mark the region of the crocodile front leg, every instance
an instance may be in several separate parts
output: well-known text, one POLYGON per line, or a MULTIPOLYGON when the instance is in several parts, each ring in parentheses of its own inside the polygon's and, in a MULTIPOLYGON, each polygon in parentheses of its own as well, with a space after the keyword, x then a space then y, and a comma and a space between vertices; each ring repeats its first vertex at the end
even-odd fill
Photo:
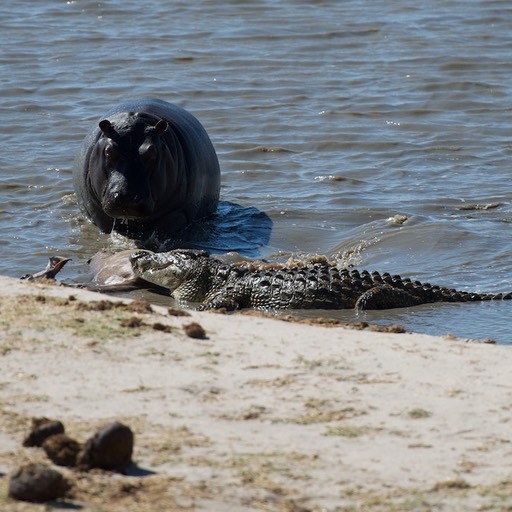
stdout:
POLYGON ((386 284, 382 285, 378 285, 368 290, 361 295, 356 302, 355 308, 362 310, 377 310, 397 308, 407 307, 419 305, 429 301, 405 291, 386 284))
POLYGON ((200 310, 223 309, 231 311, 242 309, 250 306, 248 298, 244 293, 237 293, 232 289, 227 289, 210 296, 196 309, 200 310))

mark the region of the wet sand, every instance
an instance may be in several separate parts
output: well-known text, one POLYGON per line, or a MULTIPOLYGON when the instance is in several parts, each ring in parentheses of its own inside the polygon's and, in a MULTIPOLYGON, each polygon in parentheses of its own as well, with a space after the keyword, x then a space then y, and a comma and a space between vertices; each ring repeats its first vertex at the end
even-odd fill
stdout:
POLYGON ((367 327, 325 326, 279 320, 257 315, 189 312, 189 316, 178 316, 177 311, 47 283, 29 283, 0 276, 0 402, 0 510, 45 510, 44 506, 17 502, 7 497, 9 473, 26 461, 47 461, 42 449, 21 447, 33 417, 44 416, 61 420, 71 436, 83 442, 92 432, 112 421, 122 421, 135 432, 134 465, 125 476, 98 470, 83 472, 59 468, 73 486, 65 502, 86 511, 227 510, 317 511, 372 510, 503 510, 512 505, 510 425, 511 414, 510 347, 457 339, 396 332, 376 332, 367 327), (195 328, 185 327, 192 323, 200 324, 206 335, 195 328))

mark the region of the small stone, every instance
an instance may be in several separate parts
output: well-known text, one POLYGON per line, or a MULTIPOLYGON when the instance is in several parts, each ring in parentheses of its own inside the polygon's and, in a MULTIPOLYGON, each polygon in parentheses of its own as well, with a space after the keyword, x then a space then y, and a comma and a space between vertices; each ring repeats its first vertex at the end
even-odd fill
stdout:
POLYGON ((32 418, 32 427, 30 432, 23 442, 23 447, 28 447, 41 446, 46 439, 57 434, 61 434, 64 433, 64 425, 59 420, 53 420, 43 417, 41 418, 32 418))
POLYGON ((69 484, 59 472, 50 468, 46 465, 41 463, 28 463, 17 470, 12 474, 9 483, 8 493, 11 498, 18 500, 32 502, 44 502, 54 500, 63 497, 69 489, 69 484))
POLYGON ((173 327, 168 325, 163 324, 159 322, 155 322, 152 326, 154 330, 156 330, 168 333, 173 332, 173 327))
POLYGON ((77 457, 81 449, 81 445, 75 440, 64 434, 57 434, 46 439, 42 445, 42 447, 51 461, 58 465, 72 467, 76 465, 77 457))
POLYGON ((182 309, 168 307, 168 314, 172 316, 182 317, 185 316, 192 316, 188 312, 182 309))
POLYGON ((124 319, 120 322, 121 327, 134 328, 140 327, 145 324, 144 323, 142 319, 138 317, 134 316, 132 316, 132 317, 124 319))
POLYGON ((81 469, 102 468, 100 469, 121 471, 132 464, 132 458, 134 442, 134 437, 133 433, 129 427, 118 422, 114 422, 98 431, 95 435, 87 440, 82 450, 78 455, 77 464, 81 469))
POLYGON ((389 222, 394 224, 401 225, 405 223, 408 219, 408 217, 404 215, 398 214, 394 216, 387 219, 388 221, 389 222))
POLYGON ((192 338, 194 338, 201 339, 206 337, 206 333, 203 327, 199 324, 195 322, 194 322, 185 325, 184 324, 183 329, 186 335, 192 338))
POLYGON ((140 313, 150 313, 154 310, 153 309, 151 305, 148 301, 144 300, 135 300, 125 305, 126 306, 126 310, 129 311, 140 313))

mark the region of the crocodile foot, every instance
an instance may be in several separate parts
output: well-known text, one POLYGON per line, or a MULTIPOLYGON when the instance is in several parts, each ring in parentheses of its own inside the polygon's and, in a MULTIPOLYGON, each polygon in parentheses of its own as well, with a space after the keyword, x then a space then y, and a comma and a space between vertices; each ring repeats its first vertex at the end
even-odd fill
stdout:
POLYGON ((384 284, 372 288, 363 293, 356 302, 355 308, 362 310, 379 310, 415 306, 424 303, 424 300, 403 290, 398 289, 386 284, 384 284))

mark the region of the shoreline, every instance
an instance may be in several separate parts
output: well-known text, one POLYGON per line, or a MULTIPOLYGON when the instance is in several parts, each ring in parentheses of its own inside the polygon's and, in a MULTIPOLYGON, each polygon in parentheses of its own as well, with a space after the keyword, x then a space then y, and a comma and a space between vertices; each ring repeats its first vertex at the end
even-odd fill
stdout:
POLYGON ((61 469, 74 485, 68 503, 80 505, 84 511, 139 510, 274 510, 278 511, 363 510, 429 510, 439 505, 451 510, 501 510, 512 503, 510 428, 512 385, 509 381, 508 347, 428 335, 321 325, 249 314, 221 314, 191 311, 183 317, 160 306, 151 306, 151 313, 143 303, 46 283, 30 283, 0 276, 2 330, 0 336, 2 414, 0 428, 0 508, 14 511, 41 510, 45 507, 7 499, 8 474, 25 461, 46 460, 40 449, 21 447, 22 438, 29 431, 31 418, 43 416, 63 421, 69 434, 84 441, 93 431, 111 421, 120 420, 134 430, 136 474, 124 476, 102 472, 82 473, 61 469), (200 323, 207 335, 201 339, 188 336, 183 328, 190 323, 200 323))

